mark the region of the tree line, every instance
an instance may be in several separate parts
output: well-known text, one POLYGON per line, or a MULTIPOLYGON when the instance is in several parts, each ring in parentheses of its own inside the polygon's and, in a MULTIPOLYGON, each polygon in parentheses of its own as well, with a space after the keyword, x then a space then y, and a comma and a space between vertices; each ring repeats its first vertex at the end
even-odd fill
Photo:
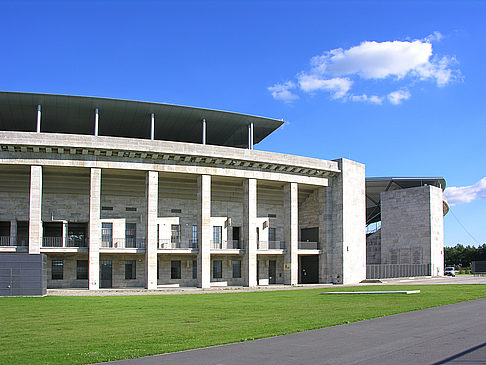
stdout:
POLYGON ((444 257, 446 266, 455 266, 459 265, 463 267, 469 267, 472 261, 486 261, 486 243, 478 247, 470 246, 464 246, 461 244, 457 244, 453 247, 444 247, 444 257))

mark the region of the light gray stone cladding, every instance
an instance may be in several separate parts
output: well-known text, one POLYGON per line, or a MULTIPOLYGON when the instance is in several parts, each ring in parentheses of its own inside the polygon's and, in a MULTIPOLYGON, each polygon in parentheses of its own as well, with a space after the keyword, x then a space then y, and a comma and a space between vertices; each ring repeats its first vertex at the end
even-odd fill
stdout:
POLYGON ((381 233, 381 264, 431 264, 431 272, 433 276, 443 275, 444 256, 443 251, 443 198, 441 189, 433 186, 418 187, 391 191, 381 193, 381 210, 382 214, 381 233))
MULTIPOLYGON (((176 142, 152 141, 122 138, 17 132, 0 132, 0 176, 19 184, 10 184, 0 181, 0 220, 11 222, 10 241, 18 241, 24 222, 29 222, 28 251, 45 253, 48 258, 48 287, 86 287, 97 290, 102 284, 100 278, 102 262, 111 262, 111 286, 116 287, 145 287, 150 289, 165 285, 196 286, 207 288, 213 285, 244 285, 299 284, 299 256, 319 256, 316 281, 323 283, 349 283, 364 280, 365 251, 364 214, 364 166, 349 160, 326 161, 252 150, 176 142), (300 246, 301 229, 318 229, 315 247, 300 246), (88 279, 76 279, 76 264, 87 259, 89 270, 88 279), (43 227, 53 226, 61 227, 55 241, 43 240, 43 227), (52 260, 63 261, 64 279, 52 279, 52 260), (136 265, 134 279, 127 279, 125 275, 126 265, 136 265), (80 227, 85 227, 85 233, 73 232, 80 227), (102 226, 111 228, 102 234, 102 226), (221 268, 221 275, 213 271, 221 268)), ((0 250, 10 252, 23 249, 21 245, 11 245, 0 250)))

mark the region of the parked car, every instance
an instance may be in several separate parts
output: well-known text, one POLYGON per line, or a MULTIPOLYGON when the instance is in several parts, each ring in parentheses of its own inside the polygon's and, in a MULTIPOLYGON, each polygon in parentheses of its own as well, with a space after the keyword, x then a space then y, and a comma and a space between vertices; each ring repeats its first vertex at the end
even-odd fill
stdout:
POLYGON ((455 277, 455 268, 453 267, 446 267, 444 271, 444 275, 446 276, 450 276, 455 277))

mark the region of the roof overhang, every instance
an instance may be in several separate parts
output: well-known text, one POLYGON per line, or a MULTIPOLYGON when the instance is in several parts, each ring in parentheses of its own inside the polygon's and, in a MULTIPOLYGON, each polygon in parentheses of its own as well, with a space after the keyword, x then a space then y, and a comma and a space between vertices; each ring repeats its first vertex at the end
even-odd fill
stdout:
POLYGON ((13 131, 36 131, 37 105, 41 105, 41 132, 94 135, 95 109, 99 108, 99 135, 134 138, 150 138, 151 128, 151 114, 155 114, 155 139, 171 141, 201 143, 202 139, 202 119, 206 119, 207 129, 207 144, 236 147, 248 147, 248 126, 253 122, 254 138, 254 145, 260 142, 284 123, 282 120, 224 111, 159 103, 93 97, 13 92, 0 92, 0 130, 13 131))
MULTIPOLYGON (((381 200, 380 196, 382 192, 423 186, 428 185, 438 187, 444 190, 446 186, 446 180, 442 177, 372 177, 366 179, 366 224, 377 222, 381 220, 381 200)), ((446 213, 446 209, 444 206, 444 216, 446 213)))

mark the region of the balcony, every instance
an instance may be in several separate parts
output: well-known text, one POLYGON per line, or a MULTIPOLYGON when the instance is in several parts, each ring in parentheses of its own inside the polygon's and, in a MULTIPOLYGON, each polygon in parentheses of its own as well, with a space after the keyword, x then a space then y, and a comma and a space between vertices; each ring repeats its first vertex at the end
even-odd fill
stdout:
POLYGON ((89 240, 87 237, 76 235, 69 235, 66 244, 67 247, 81 247, 85 248, 89 246, 89 240))
POLYGON ((257 244, 257 249, 260 250, 285 250, 285 242, 281 241, 259 241, 257 244))
POLYGON ((146 245, 145 244, 145 238, 119 238, 107 239, 103 237, 100 248, 117 249, 145 249, 146 245))
POLYGON ((49 247, 47 248, 56 247, 63 247, 63 237, 43 237, 42 240, 42 247, 49 247))
POLYGON ((10 239, 10 236, 0 236, 0 251, 3 252, 15 252, 20 251, 22 252, 27 251, 28 247, 28 238, 23 236, 18 236, 16 240, 16 241, 10 239))
POLYGON ((210 248, 213 250, 228 250, 226 249, 233 250, 238 250, 242 249, 241 245, 239 240, 233 240, 229 241, 227 240, 217 241, 211 240, 210 243, 210 248))
POLYGON ((298 244, 298 249, 301 250, 309 251, 309 253, 317 252, 315 251, 320 251, 320 246, 319 242, 305 241, 299 241, 298 244))
POLYGON ((185 249, 197 249, 198 247, 197 240, 191 240, 184 242, 178 241, 180 240, 164 239, 159 239, 158 242, 158 249, 164 250, 185 249))

